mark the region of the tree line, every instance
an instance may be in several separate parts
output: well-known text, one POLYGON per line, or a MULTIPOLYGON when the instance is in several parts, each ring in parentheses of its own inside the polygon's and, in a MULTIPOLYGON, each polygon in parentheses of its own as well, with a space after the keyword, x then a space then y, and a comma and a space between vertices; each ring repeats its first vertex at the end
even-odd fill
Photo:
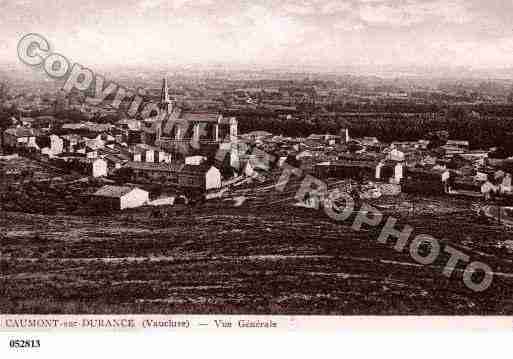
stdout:
POLYGON ((383 116, 378 114, 367 116, 347 116, 342 113, 332 113, 328 114, 303 112, 289 116, 277 116, 273 114, 244 111, 236 114, 231 112, 230 116, 237 116, 240 134, 257 130, 268 131, 274 134, 295 137, 305 137, 313 133, 320 134, 338 134, 343 127, 349 129, 351 137, 360 137, 369 136, 376 137, 382 142, 405 141, 412 141, 420 139, 428 139, 430 134, 440 131, 447 131, 449 138, 457 140, 469 140, 472 149, 487 149, 491 147, 504 147, 513 149, 513 110, 510 116, 502 114, 509 111, 501 110, 496 114, 485 111, 480 113, 466 109, 449 109, 436 112, 434 116, 425 116, 421 114, 407 115, 400 113, 383 116))

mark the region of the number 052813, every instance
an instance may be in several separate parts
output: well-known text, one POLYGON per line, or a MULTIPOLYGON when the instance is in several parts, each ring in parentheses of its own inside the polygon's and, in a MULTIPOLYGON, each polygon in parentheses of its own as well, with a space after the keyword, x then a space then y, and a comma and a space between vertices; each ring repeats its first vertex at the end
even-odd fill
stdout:
POLYGON ((27 348, 25 349, 36 348, 40 348, 40 340, 28 340, 14 339, 9 341, 9 347, 15 349, 17 348, 22 349, 27 348))

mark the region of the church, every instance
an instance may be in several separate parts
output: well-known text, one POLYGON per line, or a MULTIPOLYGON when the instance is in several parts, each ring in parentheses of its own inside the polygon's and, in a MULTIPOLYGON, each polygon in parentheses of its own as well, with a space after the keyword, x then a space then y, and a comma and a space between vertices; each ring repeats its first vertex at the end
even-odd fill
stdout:
POLYGON ((143 143, 154 145, 169 153, 173 154, 175 158, 200 155, 212 158, 218 153, 220 148, 227 149, 237 142, 237 121, 234 117, 226 118, 221 114, 209 112, 196 112, 186 111, 179 107, 169 97, 167 80, 164 79, 159 103, 157 116, 143 120, 143 143))

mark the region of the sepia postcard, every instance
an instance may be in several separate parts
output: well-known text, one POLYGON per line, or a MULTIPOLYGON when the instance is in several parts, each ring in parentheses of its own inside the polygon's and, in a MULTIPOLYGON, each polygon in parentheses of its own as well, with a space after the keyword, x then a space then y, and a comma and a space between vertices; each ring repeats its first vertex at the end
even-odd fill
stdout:
POLYGON ((0 332, 12 332, 7 345, 12 349, 40 347, 40 339, 19 336, 26 332, 137 331, 295 331, 465 329, 511 330, 513 326, 513 92, 513 2, 506 0, 225 0, 0 0, 0 332))

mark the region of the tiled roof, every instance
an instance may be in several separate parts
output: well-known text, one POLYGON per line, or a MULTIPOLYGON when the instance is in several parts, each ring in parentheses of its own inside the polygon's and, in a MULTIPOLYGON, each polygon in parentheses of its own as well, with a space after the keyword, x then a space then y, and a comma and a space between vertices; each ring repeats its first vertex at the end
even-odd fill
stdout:
POLYGON ((123 163, 127 160, 125 160, 116 155, 110 154, 104 156, 105 160, 109 161, 113 163, 123 163))
POLYGON ((209 171, 212 166, 208 165, 186 165, 181 169, 181 173, 200 174, 204 174, 209 171))
POLYGON ((350 167, 371 168, 375 168, 378 162, 376 161, 338 161, 334 162, 329 163, 331 166, 340 167, 350 167))
POLYGON ((103 187, 96 192, 95 191, 94 196, 104 197, 115 198, 119 198, 131 192, 134 188, 130 187, 122 186, 114 186, 108 185, 103 187))
POLYGON ((167 172, 180 172, 185 165, 180 163, 181 164, 175 163, 158 163, 138 162, 128 162, 124 167, 139 170, 156 171, 167 172))
POLYGON ((201 112, 203 113, 197 112, 187 112, 182 114, 181 119, 188 121, 195 122, 218 122, 219 116, 217 113, 201 112))
POLYGON ((6 134, 12 135, 18 138, 21 137, 26 137, 35 136, 36 134, 34 130, 26 128, 20 127, 16 128, 10 128, 6 130, 5 131, 6 134))

